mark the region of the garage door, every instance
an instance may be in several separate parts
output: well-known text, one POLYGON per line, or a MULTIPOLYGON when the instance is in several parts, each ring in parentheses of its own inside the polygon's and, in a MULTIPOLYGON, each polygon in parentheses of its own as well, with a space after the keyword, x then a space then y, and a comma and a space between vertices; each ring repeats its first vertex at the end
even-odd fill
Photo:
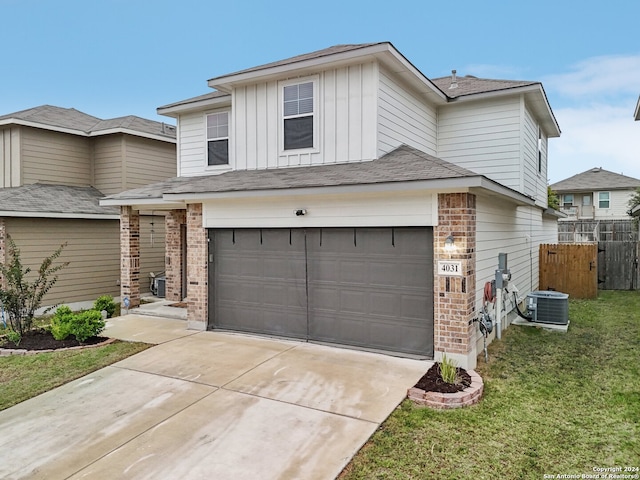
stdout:
POLYGON ((210 245, 213 263, 210 269, 210 324, 216 328, 290 337, 405 353, 433 356, 433 283, 432 230, 427 228, 324 228, 320 229, 261 229, 210 230, 210 245))

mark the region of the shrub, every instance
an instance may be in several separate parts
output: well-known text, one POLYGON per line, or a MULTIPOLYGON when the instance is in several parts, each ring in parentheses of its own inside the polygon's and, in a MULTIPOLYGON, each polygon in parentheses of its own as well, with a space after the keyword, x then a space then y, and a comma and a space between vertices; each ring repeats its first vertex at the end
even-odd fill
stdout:
POLYGON ((72 324, 74 315, 71 309, 67 306, 62 305, 58 308, 51 320, 50 331, 56 340, 65 340, 71 333, 71 324, 72 324))
POLYGON ((74 316, 71 333, 73 334, 78 342, 82 343, 89 338, 96 336, 105 329, 105 323, 100 312, 95 310, 88 310, 74 316))
POLYGON ((113 317, 116 311, 116 304, 112 296, 108 295, 105 295, 98 297, 94 303, 93 309, 99 312, 103 310, 107 311, 107 317, 109 318, 113 317))
POLYGON ((103 331, 105 327, 105 323, 100 312, 96 310, 89 310, 74 314, 68 306, 63 306, 58 308, 51 322, 51 332, 56 340, 63 340, 72 334, 78 342, 82 343, 89 338, 96 336, 103 331))
POLYGON ((33 281, 28 281, 27 277, 31 271, 31 267, 24 267, 21 262, 20 251, 11 237, 7 234, 7 261, 0 264, 0 276, 4 277, 4 286, 0 286, 0 301, 7 315, 11 329, 22 336, 31 329, 35 312, 40 307, 44 297, 57 281, 57 272, 70 262, 64 262, 54 266, 54 262, 61 254, 66 244, 61 245, 53 254, 43 260, 33 281))

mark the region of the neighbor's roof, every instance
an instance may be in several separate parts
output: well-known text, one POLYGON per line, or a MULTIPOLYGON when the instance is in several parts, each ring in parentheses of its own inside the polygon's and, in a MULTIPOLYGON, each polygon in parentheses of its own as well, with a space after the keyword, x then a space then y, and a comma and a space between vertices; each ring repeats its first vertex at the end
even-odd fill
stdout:
POLYGON ((42 217, 98 218, 106 216, 118 218, 119 212, 117 208, 101 206, 99 200, 105 196, 94 187, 86 187, 44 184, 32 184, 19 187, 0 189, 0 216, 19 216, 42 217))
POLYGON ((403 145, 376 160, 352 163, 271 169, 230 171, 219 175, 211 175, 192 177, 179 177, 163 182, 127 191, 106 197, 103 204, 112 205, 126 205, 153 199, 178 200, 186 195, 205 196, 235 192, 247 192, 368 185, 401 183, 425 181, 440 181, 438 188, 444 188, 444 182, 450 187, 461 187, 464 179, 474 179, 464 184, 469 187, 483 187, 491 184, 490 188, 525 203, 531 202, 528 198, 481 176, 476 173, 405 145, 403 145))
POLYGON ((168 141, 175 141, 176 131, 174 126, 159 122, 135 116, 128 116, 105 120, 92 116, 72 108, 65 108, 48 105, 44 105, 0 116, 0 125, 18 124, 22 125, 48 129, 85 136, 95 136, 113 133, 125 133, 168 141))
POLYGON ((638 179, 609 171, 599 168, 593 168, 551 185, 550 188, 556 192, 585 191, 612 190, 628 190, 640 187, 640 179, 638 179))

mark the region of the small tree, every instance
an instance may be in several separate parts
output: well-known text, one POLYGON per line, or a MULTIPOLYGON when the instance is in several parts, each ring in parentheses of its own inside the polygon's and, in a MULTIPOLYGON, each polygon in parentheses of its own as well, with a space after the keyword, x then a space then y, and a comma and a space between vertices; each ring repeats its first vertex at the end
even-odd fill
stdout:
POLYGON ((557 193, 552 190, 550 186, 548 186, 548 207, 558 211, 560 207, 559 200, 557 193))
POLYGON ((0 274, 3 278, 0 287, 0 302, 8 318, 11 329, 21 336, 31 329, 35 312, 40 307, 44 297, 58 280, 57 272, 69 264, 69 262, 64 262, 53 266, 54 261, 60 256, 66 243, 61 245, 53 254, 43 260, 35 280, 29 281, 27 277, 31 271, 30 267, 23 267, 21 260, 20 251, 11 237, 7 236, 8 251, 7 249, 8 260, 4 264, 0 264, 0 274))

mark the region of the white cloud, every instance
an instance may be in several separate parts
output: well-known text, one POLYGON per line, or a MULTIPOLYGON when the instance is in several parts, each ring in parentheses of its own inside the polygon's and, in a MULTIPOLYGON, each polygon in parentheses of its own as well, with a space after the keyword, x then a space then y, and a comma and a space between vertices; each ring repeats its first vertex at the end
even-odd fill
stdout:
POLYGON ((632 95, 636 98, 640 92, 640 54, 635 55, 603 56, 590 58, 573 65, 570 72, 548 76, 542 80, 545 87, 567 97, 582 97, 632 95))
POLYGON ((593 167, 599 167, 640 179, 640 122, 634 122, 633 114, 640 90, 640 55, 593 57, 572 66, 569 72, 548 76, 543 82, 552 100, 552 107, 562 131, 560 139, 550 139, 549 174, 551 184, 593 167))

